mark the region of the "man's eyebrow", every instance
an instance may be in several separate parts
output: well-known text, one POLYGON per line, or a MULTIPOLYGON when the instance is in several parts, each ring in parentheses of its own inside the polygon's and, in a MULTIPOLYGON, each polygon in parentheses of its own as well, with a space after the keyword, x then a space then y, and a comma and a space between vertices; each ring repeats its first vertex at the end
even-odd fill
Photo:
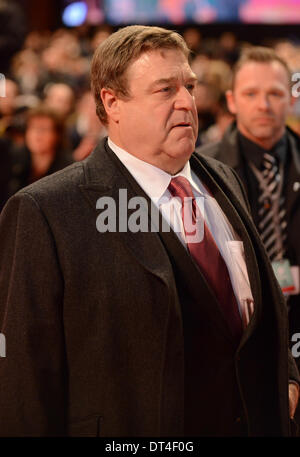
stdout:
POLYGON ((157 86, 171 83, 175 81, 176 81, 177 78, 173 77, 169 77, 171 78, 163 78, 156 80, 150 85, 150 89, 151 89, 157 86))
POLYGON ((249 90, 247 89, 255 90, 261 88, 257 85, 246 85, 241 89, 244 90, 249 90))
MULTIPOLYGON (((241 90, 241 91, 254 90, 260 90, 260 86, 257 84, 248 84, 250 85, 245 85, 241 90)), ((282 89, 280 85, 276 84, 273 85, 267 88, 267 90, 280 90, 282 89)))
MULTIPOLYGON (((179 79, 176 77, 171 77, 169 78, 162 78, 155 81, 150 85, 150 90, 156 87, 161 85, 173 83, 179 79)), ((197 77, 193 74, 192 74, 188 77, 184 79, 189 82, 196 82, 198 81, 197 77)))

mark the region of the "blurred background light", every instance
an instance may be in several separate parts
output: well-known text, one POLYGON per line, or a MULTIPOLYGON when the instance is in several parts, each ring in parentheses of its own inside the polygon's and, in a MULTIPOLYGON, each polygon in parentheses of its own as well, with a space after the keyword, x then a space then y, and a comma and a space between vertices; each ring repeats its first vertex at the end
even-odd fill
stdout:
POLYGON ((65 8, 62 15, 62 18, 64 25, 71 27, 79 26, 83 24, 85 21, 87 14, 87 7, 86 3, 82 1, 80 1, 72 3, 65 8))

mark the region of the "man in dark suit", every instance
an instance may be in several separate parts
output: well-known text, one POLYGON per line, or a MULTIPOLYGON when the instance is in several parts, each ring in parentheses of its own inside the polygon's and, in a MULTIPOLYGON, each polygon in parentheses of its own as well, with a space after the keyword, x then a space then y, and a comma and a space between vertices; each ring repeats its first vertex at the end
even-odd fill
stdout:
MULTIPOLYGON (((286 63, 271 49, 262 47, 254 47, 246 50, 241 56, 234 69, 233 88, 227 94, 227 101, 230 111, 236 115, 236 121, 226 132, 221 142, 198 148, 199 152, 215 158, 232 167, 240 177, 246 189, 254 222, 258 229, 270 258, 276 265, 278 261, 287 266, 286 270, 291 272, 293 283, 292 290, 288 290, 287 283, 283 284, 289 311, 290 345, 299 368, 300 360, 299 346, 300 328, 300 296, 299 281, 300 249, 299 238, 300 216, 300 138, 285 125, 292 104, 291 75, 286 63), (264 167, 269 165, 269 159, 274 161, 274 167, 270 174, 264 167)), ((300 412, 298 407, 297 418, 300 424, 300 412)))
POLYGON ((196 79, 188 63, 188 50, 182 38, 174 32, 155 27, 131 26, 116 32, 98 47, 92 63, 92 87, 100 119, 108 126, 109 138, 102 141, 90 157, 24 189, 9 200, 0 217, 0 312, 1 332, 6 337, 7 355, 0 362, 0 435, 139 436, 224 436, 259 435, 290 436, 298 397, 299 374, 288 350, 287 319, 284 301, 264 249, 249 215, 243 188, 231 169, 217 161, 193 154, 197 133, 197 116, 193 94, 196 79))

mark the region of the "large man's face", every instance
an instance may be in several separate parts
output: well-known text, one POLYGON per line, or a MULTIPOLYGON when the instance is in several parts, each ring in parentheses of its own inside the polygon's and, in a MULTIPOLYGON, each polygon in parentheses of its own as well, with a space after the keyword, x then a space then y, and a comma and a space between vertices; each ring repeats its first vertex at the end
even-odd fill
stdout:
POLYGON ((274 61, 270 63, 249 62, 243 65, 236 75, 234 90, 227 93, 227 100, 230 111, 236 115, 238 129, 241 133, 252 141, 267 149, 269 149, 280 139, 284 132, 285 128, 285 122, 290 108, 291 100, 288 73, 278 61, 274 61))
POLYGON ((190 67, 186 58, 181 51, 174 49, 162 49, 144 53, 130 65, 126 73, 130 97, 126 99, 118 99, 118 113, 111 138, 121 147, 135 156, 172 174, 177 173, 185 164, 194 150, 198 131, 198 118, 193 94, 196 82, 196 78, 190 67))

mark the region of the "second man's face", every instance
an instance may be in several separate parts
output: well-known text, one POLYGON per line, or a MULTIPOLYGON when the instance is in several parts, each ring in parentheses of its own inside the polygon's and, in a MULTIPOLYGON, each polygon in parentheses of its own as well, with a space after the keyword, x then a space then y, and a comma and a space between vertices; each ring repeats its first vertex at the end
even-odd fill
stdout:
POLYGON ((233 92, 229 92, 227 95, 228 106, 231 112, 236 115, 238 129, 241 133, 252 141, 268 149, 280 139, 284 132, 285 128, 285 122, 290 109, 291 103, 289 80, 287 72, 283 66, 277 61, 269 63, 251 62, 245 63, 236 75, 235 83, 233 92))
POLYGON ((184 165, 194 150, 198 131, 198 118, 193 93, 196 82, 196 78, 192 71, 186 58, 181 51, 174 49, 162 49, 155 51, 147 52, 142 55, 130 65, 126 73, 130 97, 129 99, 119 100, 119 115, 117 131, 117 144, 137 157, 162 169, 172 174, 177 173, 184 165))

